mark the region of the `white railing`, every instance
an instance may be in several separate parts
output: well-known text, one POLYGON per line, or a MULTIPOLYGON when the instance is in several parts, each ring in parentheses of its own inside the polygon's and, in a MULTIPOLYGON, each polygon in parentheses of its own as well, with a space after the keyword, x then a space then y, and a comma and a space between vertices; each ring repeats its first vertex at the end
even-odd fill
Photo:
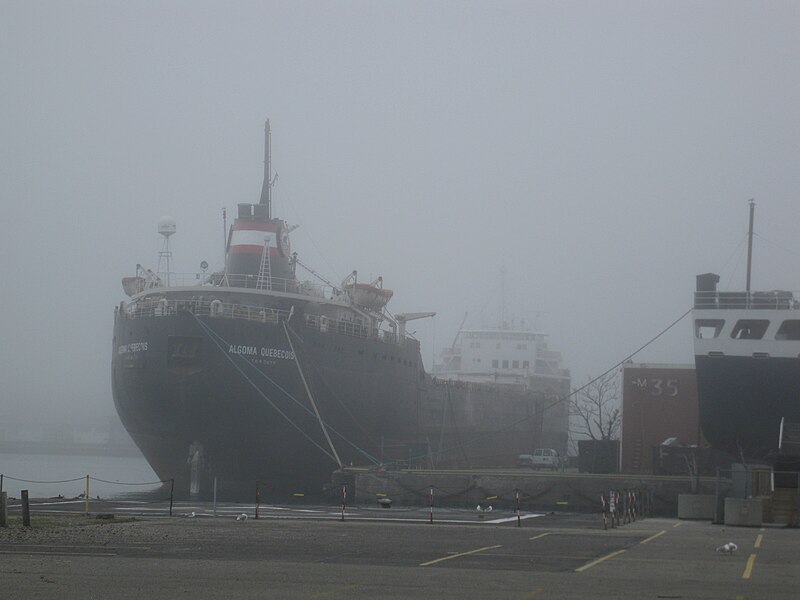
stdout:
MULTIPOLYGON (((276 323, 289 319, 290 311, 266 307, 223 302, 218 299, 195 299, 173 300, 163 298, 140 300, 129 303, 122 312, 125 319, 170 316, 184 312, 199 316, 227 319, 237 319, 265 323, 276 323)), ((303 315, 305 327, 325 333, 337 333, 351 337, 366 338, 370 337, 370 328, 362 324, 345 320, 338 320, 318 315, 303 315)), ((373 339, 390 344, 397 344, 397 337, 394 332, 386 330, 375 330, 373 339)))
POLYGON ((124 311, 125 317, 131 319, 146 317, 157 317, 174 315, 184 311, 195 315, 248 320, 262 322, 276 322, 288 318, 290 312, 285 310, 233 303, 225 303, 220 300, 198 299, 170 300, 163 298, 141 300, 128 304, 124 311))
POLYGON ((295 279, 290 279, 271 277, 268 286, 257 287, 258 279, 257 275, 218 273, 169 273, 168 282, 164 274, 160 274, 158 278, 148 281, 143 278, 139 291, 154 290, 172 287, 191 287, 204 286, 242 288, 306 295, 321 298, 330 298, 342 292, 331 286, 310 281, 299 281, 295 279))
POLYGON ((732 292, 712 291, 696 291, 694 295, 694 308, 699 309, 764 309, 795 310, 800 309, 800 303, 796 298, 797 294, 790 291, 777 291, 757 292, 736 291, 732 292))

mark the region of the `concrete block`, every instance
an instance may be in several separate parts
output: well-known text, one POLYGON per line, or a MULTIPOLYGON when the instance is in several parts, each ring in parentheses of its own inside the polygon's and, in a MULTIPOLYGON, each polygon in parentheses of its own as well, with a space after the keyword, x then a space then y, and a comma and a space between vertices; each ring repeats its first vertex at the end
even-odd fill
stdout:
POLYGON ((729 497, 725 499, 725 509, 724 524, 734 526, 746 526, 757 527, 762 525, 763 515, 763 508, 761 499, 757 498, 745 499, 729 497))
POLYGON ((716 497, 712 494, 705 494, 701 495, 695 494, 678 494, 678 519, 689 519, 712 520, 714 515, 716 497))

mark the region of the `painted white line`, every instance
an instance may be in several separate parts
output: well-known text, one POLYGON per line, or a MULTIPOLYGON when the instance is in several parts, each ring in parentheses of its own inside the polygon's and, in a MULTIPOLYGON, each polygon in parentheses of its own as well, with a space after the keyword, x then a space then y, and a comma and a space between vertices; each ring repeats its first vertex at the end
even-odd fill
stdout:
POLYGON ((14 550, 15 551, 0 550, 0 554, 12 555, 37 555, 60 556, 75 556, 108 557, 118 556, 116 553, 79 552, 40 551, 36 551, 14 550))

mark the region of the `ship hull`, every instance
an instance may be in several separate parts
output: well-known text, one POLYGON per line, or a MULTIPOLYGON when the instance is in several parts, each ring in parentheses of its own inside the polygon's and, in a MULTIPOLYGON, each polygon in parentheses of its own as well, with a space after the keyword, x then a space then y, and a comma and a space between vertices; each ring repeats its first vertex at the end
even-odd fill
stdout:
POLYGON ((739 460, 753 459, 762 460, 777 453, 781 418, 791 422, 800 422, 800 362, 798 358, 696 355, 695 359, 702 432, 712 446, 728 453, 739 460))
POLYGON ((115 405, 126 428, 161 480, 174 480, 177 495, 209 495, 215 477, 221 494, 239 496, 253 491, 258 480, 275 494, 319 494, 331 473, 341 464, 375 464, 381 461, 381 438, 414 440, 421 381, 424 377, 417 345, 406 348, 380 341, 311 330, 299 323, 264 323, 196 316, 188 311, 172 315, 131 319, 117 316, 111 374, 115 405))

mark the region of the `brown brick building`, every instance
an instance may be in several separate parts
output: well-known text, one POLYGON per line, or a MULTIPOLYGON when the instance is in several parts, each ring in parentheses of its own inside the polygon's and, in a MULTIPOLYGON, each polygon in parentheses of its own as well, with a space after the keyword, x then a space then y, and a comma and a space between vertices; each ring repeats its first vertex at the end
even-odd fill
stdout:
MULTIPOLYGON (((622 472, 648 474, 655 473, 654 454, 666 440, 674 446, 693 446, 697 444, 699 431, 697 386, 694 365, 682 365, 627 363, 622 368, 622 405, 623 419, 621 453, 622 472)), ((701 447, 706 441, 701 437, 701 447)))

